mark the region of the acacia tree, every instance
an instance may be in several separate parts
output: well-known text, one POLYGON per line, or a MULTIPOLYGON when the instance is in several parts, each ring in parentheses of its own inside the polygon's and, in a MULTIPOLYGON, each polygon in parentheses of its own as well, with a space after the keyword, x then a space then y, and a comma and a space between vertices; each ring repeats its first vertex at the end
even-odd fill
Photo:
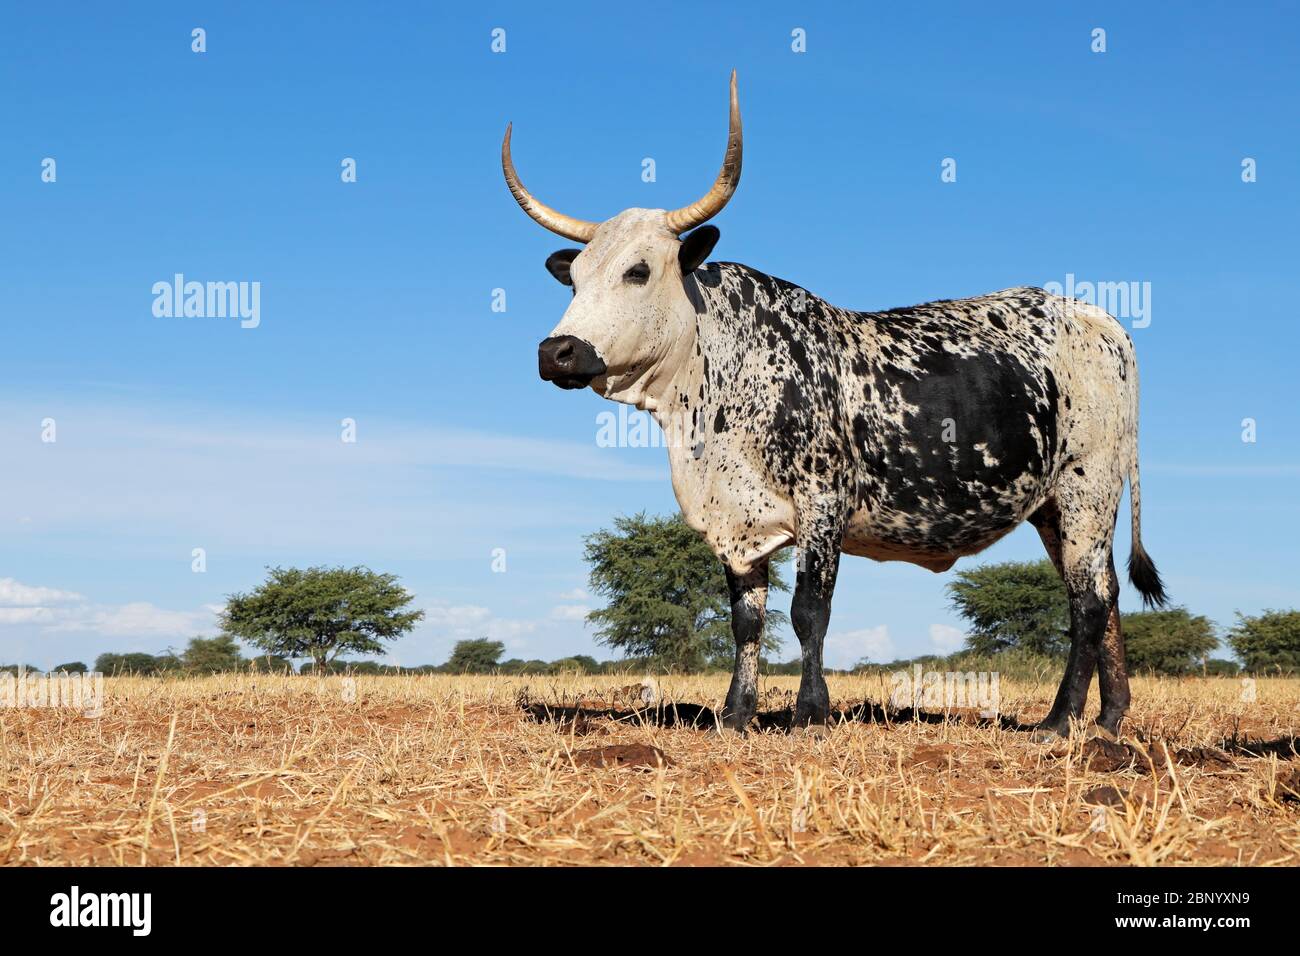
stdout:
POLYGON ((496 669, 500 658, 506 647, 502 642, 481 638, 458 641, 444 669, 449 672, 454 673, 487 673, 496 669))
POLYGON ((1064 585, 1050 560, 1035 562, 1008 562, 981 566, 959 572, 947 588, 953 608, 971 624, 966 640, 967 648, 980 653, 993 653, 1012 648, 1024 649, 1041 655, 1060 656, 1068 650, 1069 611, 1064 585))
POLYGON ((1243 663, 1246 670, 1260 673, 1268 671, 1289 672, 1300 670, 1300 610, 1266 610, 1259 615, 1247 616, 1237 613, 1238 620, 1228 633, 1227 638, 1229 644, 1243 663))
POLYGON ((208 639, 198 637, 192 638, 186 649, 180 656, 186 671, 196 674, 209 674, 239 670, 244 663, 237 642, 229 635, 221 635, 208 639))
POLYGON ((1127 664, 1135 670, 1152 670, 1163 674, 1182 675, 1208 668, 1208 655, 1220 644, 1214 632, 1214 625, 1207 617, 1191 614, 1183 607, 1121 615, 1127 664))
POLYGON ((425 614, 420 610, 404 610, 413 599, 392 574, 378 573, 364 567, 342 568, 315 567, 306 569, 269 567, 267 581, 249 593, 230 595, 219 623, 224 634, 256 645, 270 655, 292 658, 310 657, 317 668, 326 668, 341 652, 376 653, 384 651, 383 640, 392 640, 411 629, 425 614))
MULTIPOLYGON (((730 666, 735 647, 730 628, 730 596, 723 567, 705 541, 680 516, 650 517, 642 513, 616 518, 613 530, 603 529, 585 537, 585 558, 591 566, 590 587, 609 602, 605 607, 587 614, 599 641, 630 656, 648 658, 660 666, 681 671, 698 671, 707 664, 730 666)), ((788 619, 784 613, 768 610, 760 651, 771 654, 781 647, 775 630, 788 619)), ((775 558, 769 570, 769 591, 789 591, 775 558)))

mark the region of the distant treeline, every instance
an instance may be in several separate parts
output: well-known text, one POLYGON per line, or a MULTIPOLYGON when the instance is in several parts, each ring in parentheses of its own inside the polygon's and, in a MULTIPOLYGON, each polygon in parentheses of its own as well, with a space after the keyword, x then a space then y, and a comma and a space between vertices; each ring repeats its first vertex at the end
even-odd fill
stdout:
MULTIPOLYGON (((597 642, 622 657, 603 661, 582 654, 551 661, 505 657, 504 643, 484 638, 458 641, 445 663, 403 667, 372 660, 424 618, 395 576, 361 567, 269 568, 267 580, 247 593, 228 596, 217 637, 194 637, 182 651, 106 653, 95 659, 94 670, 109 675, 198 675, 235 672, 334 674, 654 675, 730 671, 734 658, 729 591, 722 569, 706 543, 678 517, 653 518, 642 515, 616 520, 614 529, 586 537, 586 558, 593 567, 590 586, 607 605, 585 615, 597 642)), ((952 609, 966 622, 960 652, 879 663, 864 659, 846 673, 880 675, 919 665, 930 671, 998 673, 1010 679, 1057 680, 1070 648, 1070 614, 1064 586, 1050 560, 981 565, 958 572, 948 587, 952 609)), ((1300 675, 1300 609, 1265 610, 1224 627, 1181 606, 1121 614, 1126 661, 1131 673, 1175 676, 1300 675)), ((760 672, 767 675, 800 675, 801 661, 776 662, 781 645, 772 628, 786 617, 772 610, 760 647, 760 672)), ((789 589, 774 563, 769 588, 777 592, 789 589)), ((54 670, 85 671, 82 662, 70 662, 54 670)))
MULTIPOLYGON (((221 673, 399 675, 484 673, 540 675, 643 673, 657 669, 651 661, 632 659, 599 661, 587 655, 578 655, 553 661, 513 659, 498 661, 504 647, 498 642, 475 640, 458 642, 448 661, 440 665, 397 666, 370 660, 337 660, 319 665, 310 660, 300 661, 273 655, 244 656, 238 643, 229 636, 193 638, 183 651, 169 650, 157 655, 142 652, 104 653, 97 657, 92 668, 79 661, 58 665, 51 672, 84 673, 90 670, 110 676, 198 676, 221 673)), ((0 666, 0 672, 17 673, 19 665, 0 666)), ((21 665, 28 672, 40 673, 43 669, 32 665, 21 665)))
MULTIPOLYGON (((459 642, 447 663, 405 667, 368 660, 337 660, 319 668, 310 661, 298 662, 276 656, 243 657, 233 640, 194 638, 184 652, 144 653, 105 653, 96 658, 93 670, 108 675, 183 677, 221 673, 334 674, 393 676, 431 674, 485 674, 554 676, 579 674, 624 676, 665 673, 662 663, 646 657, 599 661, 588 655, 576 655, 553 661, 513 659, 498 660, 503 645, 483 639, 459 642)), ((1062 667, 1062 659, 1017 648, 991 653, 963 650, 950 655, 925 655, 883 663, 861 662, 850 670, 826 669, 827 674, 882 676, 920 666, 927 671, 999 673, 1004 678, 1025 681, 1056 680, 1062 667)), ((1232 677, 1246 672, 1233 660, 1209 659, 1201 669, 1181 675, 1232 677)), ((802 670, 799 658, 784 663, 760 658, 760 672, 766 676, 798 676, 802 670)), ((70 662, 51 669, 55 672, 81 673, 90 669, 82 662, 70 662)), ((1290 676, 1294 669, 1274 666, 1254 672, 1259 676, 1290 676)), ((18 665, 0 666, 0 672, 17 673, 18 665)), ((40 668, 24 664, 28 672, 41 672, 40 668)), ((1161 673, 1157 668, 1147 668, 1148 672, 1161 673)))
MULTIPOLYGON (((961 650, 949 655, 926 655, 883 663, 861 663, 852 669, 854 674, 888 674, 920 665, 926 671, 996 673, 1005 678, 1023 681, 1056 681, 1062 673, 1064 661, 1061 657, 1015 648, 993 652, 961 650)), ((1144 661, 1137 663, 1130 661, 1130 674, 1137 675, 1231 677, 1246 673, 1238 663, 1229 659, 1209 658, 1196 668, 1163 668, 1144 661)), ((1257 676, 1290 676, 1296 672, 1289 668, 1269 668, 1259 672, 1257 676)))

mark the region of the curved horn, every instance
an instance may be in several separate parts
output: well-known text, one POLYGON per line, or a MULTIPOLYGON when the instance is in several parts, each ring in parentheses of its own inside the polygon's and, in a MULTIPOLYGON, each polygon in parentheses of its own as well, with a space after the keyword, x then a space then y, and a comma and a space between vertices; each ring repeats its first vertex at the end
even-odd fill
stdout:
POLYGON ((743 139, 737 93, 736 73, 733 68, 730 83, 730 109, 728 143, 722 166, 717 178, 710 190, 698 202, 667 213, 668 227, 676 234, 681 234, 705 222, 720 212, 731 198, 739 183, 742 163, 743 139))
POLYGON ((520 182, 511 157, 511 125, 508 125, 502 145, 502 166, 507 184, 512 194, 523 210, 534 220, 549 230, 572 240, 584 243, 591 241, 599 224, 567 216, 535 199, 520 182))

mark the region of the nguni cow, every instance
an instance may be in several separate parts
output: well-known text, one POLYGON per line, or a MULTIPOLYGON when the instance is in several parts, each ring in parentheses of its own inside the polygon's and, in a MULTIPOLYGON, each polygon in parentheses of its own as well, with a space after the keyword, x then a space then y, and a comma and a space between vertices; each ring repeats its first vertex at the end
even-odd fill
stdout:
POLYGON ((513 196, 535 222, 586 247, 555 252, 545 265, 574 295, 561 321, 539 347, 539 376, 565 389, 590 387, 602 396, 649 411, 668 434, 673 489, 686 521, 702 534, 726 568, 737 651, 723 714, 724 727, 742 731, 754 716, 770 557, 784 546, 797 545, 797 576, 790 617, 801 646, 802 675, 794 717, 796 727, 824 724, 830 714, 822 651, 841 552, 946 571, 960 557, 982 551, 1025 520, 1036 528, 1068 591, 1070 648, 1065 674, 1038 738, 1052 740, 1080 720, 1094 669, 1099 675, 1101 710, 1095 724, 1115 734, 1130 702, 1111 543, 1124 482, 1130 483, 1132 533, 1128 575, 1147 604, 1164 604, 1164 586, 1141 544, 1137 435, 1138 378, 1132 341, 1115 318, 1093 306, 1028 287, 874 313, 840 309, 787 282, 732 262, 704 262, 720 236, 716 227, 701 225, 720 211, 737 188, 741 170, 742 130, 733 71, 728 145, 717 181, 701 200, 677 210, 631 208, 602 223, 573 219, 539 202, 523 187, 512 163, 510 127, 501 146, 504 174, 513 196))

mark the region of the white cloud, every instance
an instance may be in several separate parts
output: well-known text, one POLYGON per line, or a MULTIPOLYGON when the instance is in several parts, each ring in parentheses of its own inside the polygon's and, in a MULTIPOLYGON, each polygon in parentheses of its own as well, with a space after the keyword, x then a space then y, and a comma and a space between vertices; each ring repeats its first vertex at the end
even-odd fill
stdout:
POLYGON ((479 557, 498 545, 520 547, 533 536, 546 543, 557 526, 586 526, 591 512, 577 499, 540 509, 526 494, 513 498, 482 489, 511 479, 548 483, 560 478, 590 489, 595 483, 648 482, 662 488, 667 476, 666 461, 595 446, 594 430, 589 442, 420 425, 377 417, 360 422, 356 443, 340 442, 337 420, 280 419, 267 414, 215 417, 200 407, 177 411, 129 406, 63 408, 57 445, 30 441, 26 421, 40 421, 49 411, 0 400, 0 446, 12 452, 5 476, 6 493, 0 500, 0 526, 37 540, 61 539, 83 549, 102 551, 106 537, 117 547, 178 550, 203 545, 210 553, 275 561, 281 554, 382 553, 396 560, 426 556, 430 540, 479 557))
POLYGON ((568 591, 559 593, 558 597, 565 600, 582 602, 586 601, 590 598, 590 594, 584 589, 579 586, 568 591))
POLYGON ((489 608, 475 605, 455 605, 435 604, 425 608, 425 624, 439 635, 457 639, 487 638, 502 641, 511 647, 522 646, 520 638, 536 629, 536 621, 495 617, 489 608))
POLYGON ((220 610, 219 606, 207 605, 196 611, 165 610, 147 602, 131 602, 121 605, 89 604, 79 593, 49 587, 25 585, 12 578, 0 579, 0 626, 35 625, 44 633, 86 633, 105 637, 182 638, 215 631, 215 612, 220 610))
POLYGON ((555 620, 562 621, 584 621, 587 615, 591 610, 587 605, 558 605, 552 608, 550 613, 550 617, 555 620))
POLYGON ((502 640, 510 649, 525 646, 526 642, 522 640, 523 635, 531 633, 536 629, 536 623, 532 621, 513 619, 503 619, 493 618, 488 623, 486 629, 486 636, 494 640, 502 640))
POLYGON ((54 612, 50 608, 42 607, 2 607, 0 611, 0 625, 13 624, 25 624, 52 620, 54 612))
POLYGON ((12 578, 0 578, 0 606, 9 607, 23 607, 83 600, 82 596, 74 592, 45 587, 24 585, 12 578))
POLYGON ((453 606, 435 605, 425 608, 425 623, 438 630, 459 632, 480 626, 492 617, 489 608, 472 605, 453 606))
POLYGON ((661 467, 636 464, 596 446, 594 429, 591 444, 444 428, 409 431, 408 438, 416 447, 431 448, 434 452, 425 451, 424 456, 437 466, 496 470, 504 469, 573 478, 620 481, 662 481, 667 474, 661 467))
POLYGON ((824 645, 824 666, 839 669, 850 668, 864 658, 880 663, 894 658, 893 646, 886 624, 873 627, 827 635, 824 645))
POLYGON ((942 624, 931 624, 928 629, 931 642, 938 651, 945 654, 955 652, 963 646, 965 639, 965 633, 958 628, 942 624))
POLYGON ((159 608, 149 602, 132 602, 115 606, 87 606, 56 615, 56 622, 50 629, 64 631, 87 631, 110 637, 168 638, 177 637, 186 638, 216 630, 215 618, 210 610, 186 611, 175 611, 159 608))

